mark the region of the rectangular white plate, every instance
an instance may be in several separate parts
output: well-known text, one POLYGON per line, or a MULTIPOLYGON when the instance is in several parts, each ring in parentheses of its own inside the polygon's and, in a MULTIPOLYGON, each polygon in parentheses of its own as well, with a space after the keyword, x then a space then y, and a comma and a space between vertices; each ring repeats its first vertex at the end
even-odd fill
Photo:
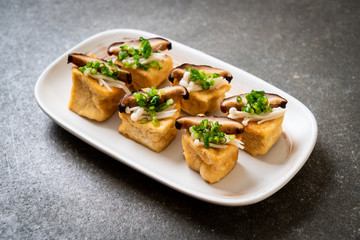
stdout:
POLYGON ((166 53, 173 58, 175 67, 185 62, 208 65, 227 70, 233 74, 232 87, 227 96, 248 92, 254 89, 278 94, 288 100, 287 110, 283 125, 284 131, 279 140, 267 154, 255 158, 240 150, 237 166, 220 182, 213 184, 209 184, 202 179, 199 174, 188 168, 184 158, 181 142, 181 132, 179 131, 174 141, 161 153, 156 153, 141 145, 119 134, 117 128, 121 121, 116 113, 107 121, 99 123, 79 116, 68 109, 68 104, 72 84, 71 75, 72 64, 67 64, 67 57, 69 53, 94 53, 101 57, 106 56, 106 47, 112 43, 126 39, 143 37, 147 38, 159 36, 147 32, 130 29, 116 29, 97 34, 82 42, 61 56, 47 67, 38 80, 35 87, 35 94, 37 102, 44 112, 54 121, 68 131, 94 147, 123 163, 170 187, 190 196, 212 203, 229 206, 236 206, 252 204, 260 201, 270 196, 284 186, 303 166, 313 149, 317 138, 317 123, 312 113, 300 102, 293 97, 264 81, 240 69, 185 45, 169 39, 172 43, 172 50, 166 53))

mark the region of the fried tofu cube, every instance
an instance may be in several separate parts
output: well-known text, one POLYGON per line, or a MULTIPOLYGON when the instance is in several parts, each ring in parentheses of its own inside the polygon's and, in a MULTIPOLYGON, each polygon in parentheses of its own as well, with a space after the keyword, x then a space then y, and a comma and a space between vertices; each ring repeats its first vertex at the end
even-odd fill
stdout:
POLYGON ((93 78, 88 77, 79 71, 77 67, 72 67, 72 82, 73 82, 70 99, 69 103, 68 108, 79 115, 90 119, 98 121, 102 121, 106 120, 111 117, 113 113, 117 110, 118 103, 126 94, 124 90, 120 88, 112 87, 111 86, 112 92, 108 90, 105 86, 100 86, 99 81, 93 78))
POLYGON ((284 116, 273 120, 266 121, 262 123, 258 124, 257 122, 249 122, 247 126, 246 125, 242 134, 242 141, 244 144, 244 150, 251 154, 252 156, 256 156, 259 154, 263 154, 267 153, 270 148, 277 142, 282 133, 282 124, 284 116))
POLYGON ((159 120, 160 124, 159 126, 155 126, 150 122, 143 124, 138 121, 131 121, 130 114, 124 113, 118 113, 122 121, 118 129, 120 133, 129 138, 143 145, 156 152, 160 152, 166 148, 171 142, 175 137, 177 133, 177 129, 175 127, 175 119, 180 116, 180 109, 179 107, 177 113, 173 116, 169 118, 159 120))
POLYGON ((194 144, 194 140, 188 130, 182 137, 182 143, 184 151, 184 155, 186 160, 187 165, 192 169, 200 173, 201 177, 205 180, 210 183, 215 183, 219 181, 225 177, 235 166, 237 162, 239 149, 235 145, 230 145, 226 148, 221 149, 217 149, 211 148, 207 149, 203 146, 197 146, 194 144))
POLYGON ((174 85, 180 85, 184 86, 188 89, 189 93, 189 100, 181 102, 182 110, 191 115, 206 114, 211 113, 218 109, 220 106, 221 101, 225 98, 225 93, 229 91, 231 87, 230 82, 233 77, 228 71, 205 65, 197 65, 185 63, 171 70, 168 77, 169 81, 174 85), (200 82, 199 76, 212 78, 213 74, 219 75, 214 80, 213 85, 208 89, 204 90, 204 87, 200 82))
POLYGON ((130 68, 125 68, 124 64, 121 62, 115 62, 129 72, 131 73, 132 79, 132 85, 135 90, 137 90, 145 88, 157 87, 162 83, 167 80, 169 72, 170 72, 173 67, 173 62, 170 56, 166 55, 165 54, 165 59, 161 61, 162 67, 160 70, 157 66, 153 67, 151 67, 147 70, 141 69, 137 67, 136 69, 130 68))
POLYGON ((189 99, 187 100, 182 100, 181 103, 182 110, 192 115, 202 114, 206 114, 211 113, 218 109, 222 100, 225 98, 225 93, 229 91, 231 87, 230 83, 222 86, 218 89, 211 90, 191 91, 189 94, 189 99))

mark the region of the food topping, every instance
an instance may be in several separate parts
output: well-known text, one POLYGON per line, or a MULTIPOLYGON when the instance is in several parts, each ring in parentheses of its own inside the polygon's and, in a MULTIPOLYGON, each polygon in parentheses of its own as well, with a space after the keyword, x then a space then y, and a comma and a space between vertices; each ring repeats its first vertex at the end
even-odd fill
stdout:
POLYGON ((230 108, 228 117, 234 119, 243 118, 243 119, 242 123, 246 126, 247 125, 249 121, 257 121, 258 124, 284 116, 286 110, 281 108, 275 108, 270 112, 264 113, 257 115, 252 114, 242 111, 237 111, 236 108, 232 107, 234 108, 230 108))
POLYGON ((224 116, 208 116, 199 115, 195 116, 183 116, 176 119, 175 126, 178 129, 188 129, 194 125, 198 125, 202 122, 201 121, 206 119, 210 121, 214 122, 218 121, 221 125, 220 130, 221 131, 227 134, 239 134, 243 132, 244 128, 242 124, 237 121, 234 120, 224 116))
MULTIPOLYGON (((268 101, 267 97, 265 96, 264 95, 264 91, 256 91, 252 90, 250 94, 245 94, 245 98, 247 99, 247 105, 242 107, 241 110, 251 114, 255 114, 260 115, 261 113, 265 113, 269 111, 271 112, 272 110, 272 108, 267 105, 268 101)), ((239 101, 238 98, 237 101, 239 101)))
POLYGON ((170 87, 164 88, 159 90, 153 87, 145 92, 141 91, 136 92, 129 96, 122 99, 119 105, 119 111, 131 114, 130 118, 134 121, 140 120, 140 123, 146 123, 151 121, 154 126, 159 126, 159 119, 162 119, 172 117, 178 111, 175 103, 173 102, 181 97, 187 98, 188 94, 185 88, 178 86, 176 87, 170 87))
POLYGON ((131 93, 127 87, 124 81, 131 84, 131 77, 130 73, 124 70, 119 66, 114 64, 112 60, 107 61, 102 59, 91 57, 84 54, 73 53, 68 55, 68 62, 71 62, 78 66, 80 71, 86 76, 88 76, 98 80, 100 85, 106 87, 111 93, 112 91, 111 86, 123 89, 127 95, 131 93))
POLYGON ((231 144, 235 145, 240 148, 243 149, 242 143, 237 139, 235 138, 235 134, 239 134, 243 132, 244 128, 242 124, 236 121, 226 117, 204 116, 197 115, 199 116, 183 116, 176 119, 175 126, 178 129, 188 129, 194 139, 194 143, 199 146, 200 145, 204 145, 206 149, 210 147, 217 148, 226 148, 227 146, 223 144, 231 144))
MULTIPOLYGON (((147 39, 151 46, 154 53, 163 51, 167 50, 171 50, 172 47, 171 42, 170 42, 165 39, 158 37, 156 38, 149 38, 147 39)), ((118 55, 121 49, 120 50, 120 46, 126 44, 130 47, 137 48, 139 48, 141 41, 139 40, 130 40, 132 41, 122 42, 116 42, 110 45, 108 49, 108 54, 111 55, 118 55)))
POLYGON ((127 94, 131 94, 130 90, 127 88, 124 82, 118 80, 118 76, 117 74, 118 70, 115 67, 114 63, 110 60, 107 67, 104 63, 97 62, 99 61, 91 62, 87 63, 84 67, 79 67, 79 71, 80 71, 86 76, 92 77, 93 78, 98 79, 99 83, 101 86, 105 86, 111 93, 112 91, 111 86, 124 89, 124 90, 127 94))
POLYGON ((209 119, 203 119, 199 125, 195 125, 189 128, 189 132, 190 132, 196 146, 203 146, 207 149, 211 147, 212 148, 226 148, 228 143, 236 146, 241 149, 245 148, 240 140, 236 139, 235 135, 228 135, 221 131, 220 130, 221 125, 218 121, 214 122, 207 120, 209 119))
POLYGON ((226 84, 229 84, 233 76, 227 71, 220 69, 214 68, 210 66, 202 65, 196 65, 185 63, 175 68, 170 72, 168 77, 170 82, 174 83, 174 78, 179 79, 179 85, 183 86, 187 88, 189 92, 192 91, 210 90, 217 89, 226 84))
MULTIPOLYGON (((171 98, 175 101, 176 101, 182 98, 184 99, 188 99, 189 95, 185 87, 179 86, 171 86, 160 89, 161 94, 160 95, 160 101, 162 102, 166 102, 167 100, 171 98)), ((127 96, 122 99, 119 104, 119 110, 121 113, 125 112, 126 107, 133 108, 131 107, 139 106, 139 105, 133 94, 128 96, 127 96)), ((140 90, 136 92, 146 94, 144 91, 140 90)))
POLYGON ((87 65, 89 62, 93 62, 98 61, 98 62, 103 64, 109 68, 114 71, 113 75, 116 75, 118 80, 126 82, 129 84, 132 82, 131 76, 130 72, 127 71, 123 69, 118 65, 114 64, 110 64, 113 66, 109 66, 108 61, 101 59, 93 57, 91 57, 87 55, 79 53, 72 53, 68 55, 68 63, 72 63, 79 67, 83 67, 87 65))
MULTIPOLYGON (((227 113, 231 107, 235 107, 238 111, 241 111, 241 108, 247 106, 248 102, 247 98, 244 96, 247 94, 241 94, 235 96, 229 97, 223 100, 221 103, 220 107, 222 112, 227 113)), ((278 107, 285 108, 287 103, 287 100, 275 94, 269 93, 263 93, 263 96, 267 98, 267 103, 266 105, 272 108, 276 108, 278 107)))
POLYGON ((258 124, 281 117, 285 114, 285 109, 287 102, 286 100, 274 94, 267 94, 263 91, 256 91, 252 90, 251 93, 241 95, 228 98, 223 100, 221 104, 221 110, 224 112, 229 112, 228 117, 234 119, 243 118, 242 124, 247 125, 249 121, 257 121, 258 124))
POLYGON ((183 76, 179 83, 179 85, 183 86, 187 88, 189 92, 193 91, 210 90, 217 89, 226 84, 228 84, 228 81, 226 80, 217 73, 207 74, 203 71, 200 71, 194 68, 189 67, 183 76))
POLYGON ((228 71, 220 69, 205 65, 197 65, 186 63, 183 64, 171 70, 168 77, 170 82, 174 83, 174 79, 182 79, 182 78, 186 71, 187 73, 187 69, 191 68, 196 69, 196 70, 205 72, 206 74, 210 74, 214 73, 218 74, 225 79, 230 83, 233 77, 232 76, 228 71))
POLYGON ((161 61, 165 60, 166 56, 164 53, 154 53, 152 47, 150 43, 147 39, 140 37, 140 44, 138 48, 136 48, 126 43, 120 46, 120 51, 119 51, 117 60, 123 63, 126 68, 132 68, 134 69, 138 68, 142 69, 147 70, 151 67, 156 67, 160 70, 162 67, 161 61))

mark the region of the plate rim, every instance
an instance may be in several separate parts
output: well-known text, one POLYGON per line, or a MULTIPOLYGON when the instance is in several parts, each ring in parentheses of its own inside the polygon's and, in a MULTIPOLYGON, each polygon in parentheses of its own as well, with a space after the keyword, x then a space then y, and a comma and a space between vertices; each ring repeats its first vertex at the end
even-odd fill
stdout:
POLYGON ((291 167, 289 173, 284 176, 276 184, 269 188, 267 188, 259 195, 239 198, 235 197, 214 196, 210 196, 201 192, 196 192, 191 189, 187 189, 174 182, 171 183, 158 174, 150 170, 145 171, 140 165, 133 162, 125 156, 119 156, 113 151, 103 144, 94 139, 90 140, 82 133, 71 127, 71 125, 62 120, 58 117, 51 114, 51 110, 41 100, 41 84, 46 80, 45 76, 66 56, 70 53, 82 46, 108 34, 130 33, 147 36, 163 36, 141 30, 126 28, 121 28, 117 29, 113 29, 101 32, 93 35, 80 42, 50 63, 37 79, 34 90, 36 101, 39 106, 45 114, 57 124, 72 134, 88 144, 118 161, 155 180, 177 191, 200 200, 223 206, 241 206, 253 204, 261 201, 269 197, 278 191, 284 186, 297 174, 308 159, 314 149, 317 139, 318 129, 316 120, 312 112, 301 102, 292 96, 275 86, 233 65, 193 48, 173 40, 166 37, 173 45, 177 46, 184 47, 194 52, 210 58, 215 61, 234 69, 258 81, 263 84, 270 86, 295 101, 302 106, 302 110, 307 114, 306 118, 310 121, 311 136, 309 136, 309 146, 307 151, 301 153, 297 158, 293 167, 291 167))

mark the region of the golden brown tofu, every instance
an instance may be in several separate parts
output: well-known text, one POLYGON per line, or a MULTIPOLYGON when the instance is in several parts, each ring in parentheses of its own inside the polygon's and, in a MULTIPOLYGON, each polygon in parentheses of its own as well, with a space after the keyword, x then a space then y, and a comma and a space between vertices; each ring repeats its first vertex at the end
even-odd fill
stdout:
MULTIPOLYGON (((180 85, 180 81, 184 78, 185 74, 192 71, 200 73, 205 74, 209 77, 213 74, 217 74, 228 82, 217 89, 195 91, 189 90, 189 100, 181 102, 182 110, 192 115, 205 114, 211 113, 218 109, 220 106, 221 101, 225 98, 225 93, 229 91, 231 87, 230 82, 233 78, 230 72, 220 69, 216 68, 206 65, 197 65, 185 63, 171 70, 168 77, 169 81, 174 85, 180 85)), ((187 80, 184 82, 189 82, 192 76, 192 72, 189 77, 189 75, 183 80, 187 80)), ((196 80, 196 85, 200 84, 196 80)))
POLYGON ((238 154, 239 150, 236 146, 230 145, 226 148, 222 149, 217 149, 211 148, 207 149, 203 146, 197 146, 194 144, 194 140, 188 130, 182 137, 182 143, 184 151, 184 155, 188 166, 192 169, 200 173, 201 177, 209 183, 213 183, 217 182, 225 177, 235 166, 238 158, 238 154))
POLYGON ((222 86, 218 89, 211 90, 191 91, 189 94, 189 99, 187 100, 182 100, 181 103, 182 110, 192 115, 202 114, 206 114, 211 113, 218 109, 220 105, 220 103, 225 97, 225 93, 231 89, 230 83, 222 86))
MULTIPOLYGON (((130 118, 130 114, 124 113, 118 113, 122 121, 118 129, 120 133, 129 138, 147 147, 156 152, 160 152, 166 148, 171 142, 175 137, 177 133, 177 129, 175 127, 175 119, 180 116, 180 108, 178 107, 177 113, 173 116, 169 118, 159 120, 160 124, 159 126, 154 126, 150 121, 145 124, 141 124, 140 121, 132 121, 130 118)), ((179 106, 179 104, 176 105, 179 106)))
MULTIPOLYGON (((225 93, 229 91, 231 87, 229 83, 220 87, 219 89, 209 90, 193 91, 189 92, 189 100, 181 100, 181 107, 183 111, 191 115, 206 114, 211 113, 218 109, 220 106, 221 101, 225 98, 225 93)), ((172 85, 179 85, 179 81, 182 80, 175 77, 172 85)))
POLYGON ((259 154, 263 154, 267 153, 270 148, 274 145, 282 133, 282 124, 284 117, 281 117, 276 119, 267 121, 260 124, 256 122, 249 122, 247 126, 246 125, 242 134, 242 141, 244 144, 245 150, 253 156, 255 156, 259 154))
POLYGON ((151 67, 147 70, 142 69, 138 68, 134 69, 132 68, 125 68, 124 64, 121 62, 116 61, 116 63, 122 67, 126 70, 131 73, 132 79, 132 85, 135 90, 137 90, 145 88, 158 87, 162 82, 167 81, 168 75, 169 73, 173 67, 173 62, 171 58, 167 55, 166 54, 166 59, 162 61, 161 60, 162 68, 159 70, 157 66, 153 67, 151 67))
POLYGON ((122 88, 111 87, 112 91, 111 93, 105 86, 100 86, 98 80, 86 76, 79 71, 77 67, 72 67, 72 80, 73 84, 71 92, 70 100, 68 105, 69 109, 81 116, 87 117, 87 118, 98 121, 102 121, 106 120, 111 117, 113 113, 117 110, 118 102, 125 96, 125 92, 122 88))

